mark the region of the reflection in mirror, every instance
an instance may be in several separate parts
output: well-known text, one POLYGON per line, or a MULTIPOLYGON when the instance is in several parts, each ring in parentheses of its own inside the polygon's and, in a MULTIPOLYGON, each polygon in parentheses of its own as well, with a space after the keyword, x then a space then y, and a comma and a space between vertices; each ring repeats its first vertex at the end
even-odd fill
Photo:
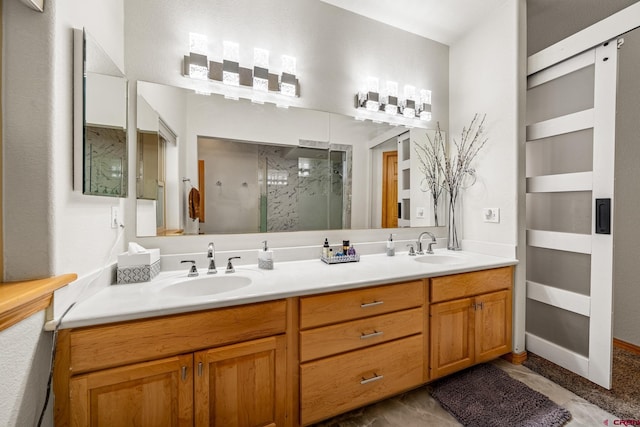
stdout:
MULTIPOLYGON (((356 120, 349 116, 298 108, 279 109, 274 105, 253 103, 247 100, 229 100, 220 95, 200 95, 191 90, 138 81, 137 124, 138 137, 137 152, 137 236, 341 229, 345 228, 360 229, 385 227, 434 226, 429 194, 420 190, 421 181, 410 154, 404 161, 401 153, 396 162, 396 197, 388 216, 400 216, 399 223, 382 223, 382 160, 384 151, 401 151, 400 135, 412 140, 425 139, 427 131, 356 120), (156 146, 161 122, 175 135, 175 141, 156 146), (153 135, 153 147, 164 147, 164 155, 156 155, 156 149, 146 152, 140 136, 145 133, 153 135), (155 171, 164 163, 164 178, 155 171), (407 205, 398 212, 398 199, 407 205), (158 192, 159 182, 164 182, 164 191, 158 192), (160 208, 159 194, 165 206, 160 208), (194 198, 197 191, 197 214, 194 198)), ((407 150, 413 150, 407 141, 407 150)))
POLYGON ((340 146, 325 144, 328 148, 263 144, 204 137, 199 137, 198 142, 199 171, 204 174, 204 180, 200 185, 200 230, 206 234, 318 230, 350 228, 350 207, 351 181, 350 176, 351 146, 340 146))
POLYGON ((118 197, 126 197, 127 187, 127 81, 124 75, 91 35, 84 30, 75 30, 74 47, 75 51, 74 80, 75 88, 74 161, 74 185, 77 189, 82 188, 83 194, 118 197))

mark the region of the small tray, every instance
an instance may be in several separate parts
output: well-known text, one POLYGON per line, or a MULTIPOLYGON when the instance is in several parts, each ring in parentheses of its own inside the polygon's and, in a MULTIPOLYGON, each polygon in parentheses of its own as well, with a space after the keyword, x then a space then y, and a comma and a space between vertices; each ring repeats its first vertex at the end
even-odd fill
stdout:
POLYGON ((358 262, 360 261, 360 257, 357 253, 356 255, 339 256, 329 257, 321 257, 321 260, 327 264, 336 264, 354 262, 358 262))

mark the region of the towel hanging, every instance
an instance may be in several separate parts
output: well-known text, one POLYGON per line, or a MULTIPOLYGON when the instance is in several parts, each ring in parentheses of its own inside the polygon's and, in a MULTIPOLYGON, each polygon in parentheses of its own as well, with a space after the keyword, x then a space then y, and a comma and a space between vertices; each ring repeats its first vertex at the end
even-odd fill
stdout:
POLYGON ((194 187, 192 187, 189 193, 188 209, 189 213, 189 217, 193 220, 195 220, 199 218, 200 199, 200 195, 198 190, 194 187))

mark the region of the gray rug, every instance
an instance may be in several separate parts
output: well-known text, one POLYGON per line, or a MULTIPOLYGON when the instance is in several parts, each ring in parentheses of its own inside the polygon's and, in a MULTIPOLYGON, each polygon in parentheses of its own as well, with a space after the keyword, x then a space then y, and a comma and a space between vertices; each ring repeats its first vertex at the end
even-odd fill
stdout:
POLYGON ((636 420, 640 415, 640 373, 640 356, 624 349, 613 347, 613 356, 612 389, 607 390, 543 358, 532 353, 528 353, 528 358, 522 365, 546 377, 577 395, 624 420, 636 420))
POLYGON ((482 364, 437 381, 432 386, 432 396, 461 423, 466 426, 483 427, 511 427, 515 426, 538 427, 555 427, 564 425, 572 418, 569 411, 559 406, 548 398, 519 381, 512 378, 502 370, 490 364, 482 364))

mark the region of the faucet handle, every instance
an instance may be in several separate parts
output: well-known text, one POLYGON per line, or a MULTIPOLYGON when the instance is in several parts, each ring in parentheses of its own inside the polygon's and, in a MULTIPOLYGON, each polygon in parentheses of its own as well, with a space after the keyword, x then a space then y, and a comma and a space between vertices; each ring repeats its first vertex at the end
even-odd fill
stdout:
POLYGON ((198 271, 196 266, 196 262, 193 260, 182 260, 181 263, 191 263, 191 266, 187 276, 190 277, 194 277, 198 276, 198 271))
POLYGON ((215 261, 216 260, 212 257, 211 256, 209 263, 207 274, 216 274, 217 272, 215 261))
POLYGON ((414 245, 410 243, 410 244, 405 245, 410 248, 409 251, 408 255, 411 256, 416 256, 415 250, 414 249, 414 245))
POLYGON ((429 242, 427 248, 426 253, 428 254, 432 254, 434 253, 432 247, 435 243, 436 244, 438 243, 435 241, 431 241, 433 242, 429 242))
POLYGON ((241 257, 239 256, 234 256, 236 257, 232 257, 228 258, 228 261, 225 273, 234 273, 235 271, 235 270, 232 264, 232 260, 235 259, 241 259, 241 257))

